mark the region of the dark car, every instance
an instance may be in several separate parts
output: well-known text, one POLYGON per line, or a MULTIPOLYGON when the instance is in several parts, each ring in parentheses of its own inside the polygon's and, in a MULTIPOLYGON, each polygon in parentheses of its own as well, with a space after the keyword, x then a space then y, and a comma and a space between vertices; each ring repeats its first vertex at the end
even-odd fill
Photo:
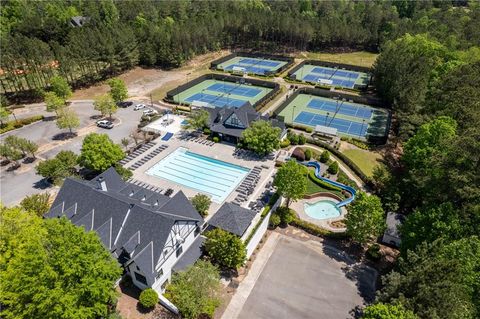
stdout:
POLYGON ((129 107, 133 105, 133 102, 129 101, 121 101, 123 102, 118 102, 117 105, 119 107, 125 108, 129 107))
POLYGON ((112 122, 105 120, 99 120, 101 121, 97 121, 97 123, 96 123, 98 127, 109 129, 112 129, 114 125, 113 124, 112 122))

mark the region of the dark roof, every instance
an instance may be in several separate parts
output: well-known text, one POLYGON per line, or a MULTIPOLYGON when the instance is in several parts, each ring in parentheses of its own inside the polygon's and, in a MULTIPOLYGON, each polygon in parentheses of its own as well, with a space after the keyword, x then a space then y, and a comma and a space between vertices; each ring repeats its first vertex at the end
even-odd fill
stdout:
POLYGON ((241 237, 245 232, 250 225, 252 221, 256 214, 254 211, 247 209, 231 203, 224 203, 211 219, 208 222, 210 225, 224 230, 239 236, 241 237))
POLYGON ((201 236, 198 236, 188 249, 176 263, 173 267, 172 270, 176 272, 184 270, 188 267, 192 265, 202 256, 203 252, 203 242, 205 241, 205 237, 201 236))
POLYGON ((405 216, 401 214, 397 214, 392 212, 388 212, 390 213, 387 213, 386 223, 387 227, 385 231, 386 234, 393 237, 400 238, 399 227, 403 222, 405 218, 405 216))
POLYGON ((243 131, 251 125, 253 121, 261 120, 270 121, 273 126, 281 128, 282 132, 286 128, 284 123, 275 119, 271 119, 256 112, 249 102, 239 108, 229 107, 224 107, 206 108, 210 115, 209 127, 212 132, 219 133, 236 137, 241 137, 243 131), (225 122, 233 115, 236 116, 241 124, 242 127, 232 126, 225 122))
POLYGON ((79 16, 75 16, 70 19, 70 25, 73 27, 80 27, 82 26, 90 20, 90 18, 89 17, 79 16))
POLYGON ((50 210, 44 217, 51 218, 64 216, 70 219, 75 225, 82 226, 88 231, 96 231, 105 246, 118 258, 124 250, 130 254, 130 260, 134 260, 148 278, 155 276, 155 267, 168 237, 174 224, 179 221, 192 221, 198 223, 204 222, 202 218, 194 208, 183 193, 179 192, 172 198, 145 188, 123 181, 114 169, 110 168, 89 182, 67 177, 50 210))

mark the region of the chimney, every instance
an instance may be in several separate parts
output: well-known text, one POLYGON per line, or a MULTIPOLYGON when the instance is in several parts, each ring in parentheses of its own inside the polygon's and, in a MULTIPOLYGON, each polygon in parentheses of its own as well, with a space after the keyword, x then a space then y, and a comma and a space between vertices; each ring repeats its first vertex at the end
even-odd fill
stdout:
POLYGON ((99 185, 99 189, 101 189, 103 191, 107 191, 107 186, 105 181, 103 177, 99 177, 97 181, 98 181, 99 185))

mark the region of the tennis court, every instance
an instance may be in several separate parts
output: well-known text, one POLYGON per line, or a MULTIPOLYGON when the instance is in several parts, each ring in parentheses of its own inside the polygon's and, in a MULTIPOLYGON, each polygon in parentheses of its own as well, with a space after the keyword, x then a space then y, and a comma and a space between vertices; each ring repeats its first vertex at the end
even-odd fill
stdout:
POLYGON ((207 103, 212 107, 223 107, 227 106, 236 108, 240 107, 248 102, 253 106, 262 98, 274 89, 242 83, 237 83, 212 79, 207 79, 173 96, 173 100, 179 104, 189 105, 193 103, 194 101, 207 103))
POLYGON ((243 68, 246 73, 251 73, 260 75, 264 75, 270 73, 277 73, 282 67, 289 62, 269 59, 255 58, 249 58, 245 57, 237 56, 218 65, 217 68, 218 70, 231 71, 235 68, 243 68))
POLYGON ((366 73, 335 68, 305 64, 291 76, 295 78, 295 79, 306 82, 317 84, 327 85, 353 89, 354 88, 359 88, 366 87, 370 80, 370 75, 366 73))
POLYGON ((387 111, 358 103, 308 94, 300 93, 291 101, 288 104, 278 115, 284 118, 285 123, 300 125, 314 128, 319 125, 337 128, 339 134, 357 138, 364 139, 368 136, 384 136, 386 133, 389 115, 387 111))

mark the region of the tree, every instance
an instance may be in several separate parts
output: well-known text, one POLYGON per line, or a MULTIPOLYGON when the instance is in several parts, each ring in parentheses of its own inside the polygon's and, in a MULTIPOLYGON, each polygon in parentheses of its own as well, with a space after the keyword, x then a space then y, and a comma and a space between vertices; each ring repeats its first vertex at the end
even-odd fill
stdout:
POLYGON ((64 100, 64 101, 70 98, 72 94, 71 88, 66 80, 60 76, 55 76, 50 79, 50 90, 57 96, 64 100))
POLYGON ((25 152, 22 148, 22 143, 23 143, 28 140, 22 138, 15 135, 10 135, 6 137, 4 141, 6 145, 12 149, 16 150, 21 152, 23 158, 24 156, 25 158, 26 154, 25 152))
POLYGON ((311 149, 310 148, 306 148, 304 153, 305 155, 305 160, 310 161, 312 157, 313 153, 311 149))
POLYGON ((191 113, 187 119, 187 123, 184 125, 184 129, 195 130, 199 131, 208 126, 209 121, 210 117, 208 111, 201 109, 202 110, 198 110, 191 112, 191 113))
POLYGON ((277 127, 273 127, 270 122, 262 120, 254 121, 252 125, 244 130, 242 134, 242 139, 247 148, 251 149, 251 150, 260 155, 265 155, 270 153, 280 147, 280 139, 281 129, 277 127))
POLYGON ((0 144, 0 155, 9 161, 15 161, 17 166, 19 165, 18 161, 22 158, 22 153, 18 150, 14 148, 13 149, 10 145, 4 144, 0 144))
POLYGON ((53 92, 46 92, 44 95, 44 99, 46 106, 46 111, 49 112, 55 112, 56 116, 58 117, 59 110, 65 107, 65 100, 58 96, 53 92))
POLYGON ((373 237, 379 236, 383 232, 386 227, 384 213, 380 200, 376 195, 368 195, 363 192, 356 192, 355 199, 349 207, 345 222, 348 234, 351 236, 353 240, 362 244, 366 244, 373 237))
POLYGON ((193 319, 197 318, 202 314, 206 314, 212 318, 215 310, 221 303, 221 290, 220 275, 218 269, 208 261, 198 260, 195 264, 184 271, 173 273, 171 283, 166 288, 165 297, 175 304, 184 318, 189 319, 193 319))
POLYGON ((440 239, 429 244, 425 243, 418 246, 415 251, 408 251, 406 255, 399 259, 397 269, 391 272, 382 278, 383 286, 377 297, 377 301, 384 303, 400 303, 407 309, 412 311, 421 318, 437 318, 441 319, 454 318, 476 318, 480 308, 478 297, 480 290, 480 284, 478 270, 480 266, 480 239, 476 236, 472 236, 445 245, 444 241, 440 239))
POLYGON ((327 168, 328 173, 333 174, 337 174, 339 171, 339 166, 338 162, 334 161, 333 160, 332 164, 329 165, 328 170, 327 168))
POLYGON ((204 217, 208 214, 208 210, 210 206, 211 202, 211 198, 206 195, 202 194, 197 194, 191 199, 192 204, 199 213, 204 217))
POLYGON ((108 79, 107 83, 110 87, 110 95, 114 102, 117 103, 124 101, 128 96, 128 91, 124 81, 118 78, 113 78, 109 80, 108 79))
POLYGON ((68 128, 71 135, 72 133, 73 135, 73 129, 78 128, 80 125, 80 120, 78 116, 74 110, 70 108, 64 108, 58 111, 57 126, 57 128, 64 129, 68 128))
POLYGON ((126 147, 125 148, 125 151, 127 151, 128 147, 129 143, 130 145, 130 140, 126 137, 124 138, 122 138, 121 142, 122 146, 126 147))
POLYGON ((417 319, 418 317, 411 311, 406 309, 400 304, 391 304, 377 303, 366 307, 363 312, 362 319, 417 319))
POLYGON ((149 308, 153 308, 158 302, 159 298, 157 292, 151 288, 147 288, 140 293, 139 300, 140 304, 144 307, 148 309, 149 308))
POLYGON ((113 166, 124 157, 124 153, 119 145, 113 143, 107 134, 101 134, 91 133, 84 138, 80 156, 78 161, 81 166, 98 172, 104 171, 110 167, 113 166))
POLYGON ((2 318, 81 318, 92 319, 107 316, 116 297, 114 285, 121 275, 121 269, 118 263, 105 248, 95 232, 86 232, 84 228, 75 226, 65 218, 43 220, 18 208, 2 208, 0 210, 0 232, 2 239, 0 266, 0 301, 3 306, 1 314, 2 318))
POLYGON ((330 158, 330 153, 326 150, 324 151, 323 151, 321 155, 319 160, 323 163, 327 163, 330 158))
POLYGON ((214 262, 222 267, 232 268, 235 269, 243 265, 246 259, 246 249, 244 244, 241 239, 237 236, 221 229, 217 228, 206 234, 207 238, 204 244, 205 250, 208 255, 214 262))
POLYGON ((294 221, 296 216, 295 215, 294 211, 286 207, 279 207, 272 215, 278 216, 280 223, 280 224, 287 225, 294 221))
POLYGON ((26 211, 35 213, 37 216, 42 217, 50 208, 50 194, 46 192, 46 193, 39 194, 35 194, 30 196, 25 197, 20 203, 20 206, 26 211))
POLYGON ((35 153, 36 153, 38 149, 38 145, 32 141, 22 138, 19 145, 19 149, 24 153, 26 154, 30 154, 35 160, 36 158, 35 153))
POLYGON ((114 167, 116 171, 121 177, 124 181, 127 181, 129 179, 133 176, 133 172, 129 169, 124 167, 120 164, 115 162, 114 167))
POLYGON ((77 165, 78 157, 74 152, 70 151, 60 151, 53 159, 49 159, 41 162, 36 166, 37 175, 38 174, 51 181, 54 185, 58 185, 64 178, 75 175, 76 172, 75 167, 77 165))
POLYGON ((306 168, 302 165, 293 160, 290 160, 278 169, 277 173, 274 179, 273 185, 276 187, 279 194, 287 199, 286 206, 288 208, 291 201, 295 201, 302 198, 305 194, 307 189, 307 180, 305 174, 306 168))
POLYGON ((114 114, 118 109, 117 105, 116 104, 112 98, 110 94, 106 94, 99 96, 94 102, 94 109, 101 112, 102 116, 104 116, 108 114, 110 119, 112 118, 112 114, 114 114))
POLYGON ((2 106, 0 106, 0 127, 2 127, 4 126, 4 122, 8 120, 10 113, 6 107, 2 106))

